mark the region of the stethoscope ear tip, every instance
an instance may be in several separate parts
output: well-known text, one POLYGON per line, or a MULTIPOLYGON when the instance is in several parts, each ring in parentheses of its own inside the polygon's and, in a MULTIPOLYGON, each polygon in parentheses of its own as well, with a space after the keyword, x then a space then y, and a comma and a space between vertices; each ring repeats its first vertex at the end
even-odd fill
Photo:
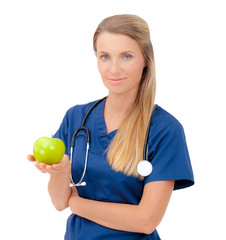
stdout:
POLYGON ((137 166, 137 171, 139 175, 145 177, 150 175, 153 169, 152 165, 149 161, 145 160, 143 160, 139 162, 137 166))

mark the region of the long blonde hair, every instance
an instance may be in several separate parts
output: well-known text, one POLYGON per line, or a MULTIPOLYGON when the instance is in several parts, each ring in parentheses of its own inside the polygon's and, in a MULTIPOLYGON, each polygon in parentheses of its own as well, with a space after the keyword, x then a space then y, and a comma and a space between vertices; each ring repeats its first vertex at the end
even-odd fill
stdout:
POLYGON ((136 169, 138 162, 143 159, 143 148, 145 140, 146 131, 150 117, 154 108, 154 103, 156 92, 156 79, 154 57, 153 48, 150 39, 150 34, 148 24, 141 18, 135 15, 127 14, 117 15, 106 18, 101 22, 94 33, 93 42, 94 51, 96 52, 96 42, 100 34, 106 32, 126 35, 136 40, 141 48, 145 60, 146 66, 144 69, 137 96, 132 111, 127 116, 122 123, 109 147, 108 157, 109 164, 117 171, 121 171, 128 175, 138 176, 137 169, 136 169))

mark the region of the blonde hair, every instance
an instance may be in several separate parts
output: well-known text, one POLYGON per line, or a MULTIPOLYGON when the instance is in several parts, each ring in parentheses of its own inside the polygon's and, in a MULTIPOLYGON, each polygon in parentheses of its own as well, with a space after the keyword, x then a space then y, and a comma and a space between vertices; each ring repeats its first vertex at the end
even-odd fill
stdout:
POLYGON ((126 35, 136 40, 142 51, 146 66, 143 71, 138 92, 132 111, 127 116, 122 123, 109 147, 108 156, 107 158, 111 166, 117 171, 121 171, 128 175, 138 176, 137 169, 136 169, 138 162, 143 159, 143 147, 144 145, 146 132, 151 115, 154 108, 154 103, 156 92, 156 85, 155 68, 153 48, 150 39, 150 34, 148 24, 141 18, 135 15, 127 14, 117 15, 106 18, 101 22, 94 33, 93 42, 94 51, 97 52, 96 43, 99 35, 105 32, 120 34, 126 35))

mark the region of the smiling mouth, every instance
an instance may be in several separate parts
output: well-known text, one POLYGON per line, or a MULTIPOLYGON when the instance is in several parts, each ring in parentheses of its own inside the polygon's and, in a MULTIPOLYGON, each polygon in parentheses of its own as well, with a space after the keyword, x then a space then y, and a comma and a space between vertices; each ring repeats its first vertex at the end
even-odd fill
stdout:
POLYGON ((109 78, 109 80, 115 82, 119 82, 126 79, 127 78, 109 78))

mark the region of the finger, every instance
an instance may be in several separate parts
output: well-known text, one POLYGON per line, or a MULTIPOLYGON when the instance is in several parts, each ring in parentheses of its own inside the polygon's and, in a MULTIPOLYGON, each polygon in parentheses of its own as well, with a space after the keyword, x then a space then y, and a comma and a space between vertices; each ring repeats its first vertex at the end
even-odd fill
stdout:
POLYGON ((55 169, 53 165, 48 165, 47 164, 46 169, 51 175, 51 173, 55 173, 59 171, 58 169, 55 169))
POLYGON ((53 165, 49 165, 42 163, 40 163, 36 162, 35 165, 36 168, 43 173, 47 173, 52 174, 57 172, 57 170, 56 170, 51 166, 53 165))
POLYGON ((46 164, 42 162, 38 163, 39 167, 43 169, 46 169, 47 164, 46 164))
POLYGON ((39 166, 35 165, 38 170, 42 173, 48 173, 48 171, 44 168, 40 168, 39 166))
POLYGON ((37 162, 33 165, 37 168, 37 169, 41 171, 41 172, 46 171, 45 166, 45 164, 37 162))
POLYGON ((54 170, 60 170, 63 166, 63 164, 61 163, 57 163, 59 164, 55 164, 51 165, 53 171, 54 170))
POLYGON ((43 171, 43 167, 42 169, 39 165, 40 164, 36 162, 34 165, 38 170, 43 171))
POLYGON ((36 161, 36 160, 32 154, 28 154, 27 157, 28 160, 32 162, 36 161))

